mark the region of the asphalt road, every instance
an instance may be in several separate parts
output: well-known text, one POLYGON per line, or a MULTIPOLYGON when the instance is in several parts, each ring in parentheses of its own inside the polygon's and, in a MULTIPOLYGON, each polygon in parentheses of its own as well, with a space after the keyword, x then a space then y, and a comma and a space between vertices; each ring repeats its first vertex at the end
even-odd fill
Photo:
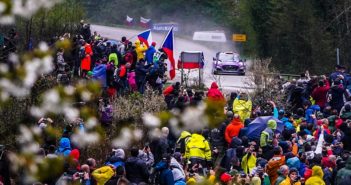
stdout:
MULTIPOLYGON (((228 91, 237 90, 244 91, 248 86, 246 85, 249 80, 248 76, 222 75, 212 75, 212 64, 213 58, 218 51, 231 51, 232 49, 228 46, 224 44, 219 44, 209 47, 204 43, 198 42, 194 42, 193 40, 177 37, 177 33, 175 32, 176 37, 174 41, 175 45, 174 57, 177 62, 181 51, 203 51, 205 57, 204 78, 204 82, 207 87, 209 87, 213 81, 217 82, 222 90, 228 91), (217 50, 212 48, 221 48, 217 50)), ((134 42, 136 40, 136 36, 141 30, 133 30, 124 28, 112 27, 96 25, 91 26, 92 31, 95 31, 102 36, 107 38, 112 39, 120 40, 122 36, 126 36, 130 40, 134 42)), ((160 47, 167 33, 158 33, 152 32, 153 41, 157 43, 156 47, 160 47)), ((199 72, 196 70, 190 72, 189 78, 192 79, 197 78, 199 72)), ((178 69, 174 81, 180 81, 180 72, 178 69)))

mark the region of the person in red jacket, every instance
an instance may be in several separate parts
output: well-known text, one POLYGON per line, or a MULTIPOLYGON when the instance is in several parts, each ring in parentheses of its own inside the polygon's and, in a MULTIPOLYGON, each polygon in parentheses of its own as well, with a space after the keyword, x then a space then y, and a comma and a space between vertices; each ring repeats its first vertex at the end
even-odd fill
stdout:
POLYGON ((225 99, 222 93, 218 88, 218 86, 216 82, 212 82, 211 87, 208 92, 207 95, 208 99, 214 101, 225 101, 225 99))
POLYGON ((235 113, 234 118, 231 122, 227 127, 225 131, 225 139, 229 145, 231 142, 233 137, 235 137, 239 136, 239 131, 240 133, 241 128, 244 128, 244 124, 242 123, 238 114, 236 114, 235 113))
POLYGON ((320 106, 321 110, 323 110, 327 102, 327 94, 330 88, 330 86, 328 80, 324 79, 324 80, 319 81, 318 86, 313 91, 311 95, 314 100, 316 101, 315 104, 320 106))

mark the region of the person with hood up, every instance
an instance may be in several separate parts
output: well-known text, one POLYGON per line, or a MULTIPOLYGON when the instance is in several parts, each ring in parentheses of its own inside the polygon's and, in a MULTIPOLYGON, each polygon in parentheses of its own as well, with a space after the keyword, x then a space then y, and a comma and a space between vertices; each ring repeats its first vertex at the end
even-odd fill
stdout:
POLYGON ((191 137, 191 133, 190 133, 187 131, 182 131, 179 138, 178 137, 177 143, 179 150, 179 152, 183 155, 185 154, 186 146, 191 137))
POLYGON ((96 181, 97 185, 105 185, 106 182, 111 179, 114 175, 114 170, 112 166, 106 165, 108 166, 104 166, 93 171, 91 175, 96 181))
POLYGON ((227 103, 227 111, 232 111, 233 113, 233 105, 234 101, 238 95, 237 94, 236 92, 231 92, 230 97, 230 98, 227 103))
POLYGON ((319 105, 312 105, 310 101, 308 100, 307 100, 303 102, 303 106, 306 111, 305 112, 305 118, 307 123, 314 123, 316 119, 316 112, 320 111, 320 109, 319 105))
POLYGON ((146 60, 148 65, 151 64, 153 64, 153 60, 154 54, 156 51, 155 46, 156 48, 156 42, 152 42, 151 46, 149 47, 145 53, 145 60, 146 60))
POLYGON ((191 161, 192 164, 195 164, 200 163, 203 167, 206 166, 207 163, 211 163, 212 158, 211 157, 211 151, 209 143, 204 137, 204 136, 199 133, 201 132, 196 132, 192 134, 190 139, 189 140, 186 145, 185 156, 185 158, 190 161, 191 161))
POLYGON ((225 133, 225 139, 229 145, 232 141, 232 138, 235 137, 239 136, 240 131, 243 127, 244 129, 244 124, 242 123, 238 114, 236 114, 235 113, 234 118, 231 122, 226 128, 225 133))
POLYGON ((291 168, 293 169, 290 169, 289 173, 285 180, 280 183, 279 185, 301 185, 301 182, 299 181, 298 174, 298 170, 295 168, 291 168))
POLYGON ((313 166, 312 171, 312 176, 306 180, 305 185, 325 185, 325 183, 323 179, 324 174, 322 168, 319 166, 313 166))
POLYGON ((157 180, 159 185, 174 185, 175 182, 174 179, 172 171, 170 168, 171 157, 169 154, 165 154, 167 155, 164 155, 162 160, 156 164, 155 169, 155 170, 160 172, 159 180, 158 178, 157 180))
POLYGON ((136 50, 135 48, 137 55, 137 59, 138 61, 145 58, 144 53, 145 52, 146 52, 148 48, 142 44, 140 40, 136 40, 135 43, 136 50))
MULTIPOLYGON (((275 135, 274 133, 276 129, 277 125, 276 121, 272 119, 267 121, 267 127, 266 129, 262 131, 260 138, 260 146, 262 149, 262 151, 264 154, 272 150, 273 148, 273 146, 272 146, 275 135)), ((268 159, 271 157, 266 157, 268 161, 268 159)))
POLYGON ((71 152, 71 148, 70 141, 68 138, 64 137, 60 139, 59 143, 59 147, 56 151, 55 153, 58 155, 69 156, 71 152))
POLYGON ((351 176, 351 157, 349 157, 346 163, 346 166, 338 171, 337 174, 335 181, 335 185, 344 185, 346 183, 350 183, 351 181, 350 182, 351 176))
POLYGON ((246 93, 242 93, 234 100, 233 104, 233 108, 234 114, 238 114, 239 115, 242 122, 245 122, 246 119, 250 118, 252 110, 252 101, 251 101, 246 93))
POLYGON ((208 99, 212 101, 225 101, 225 99, 222 93, 218 88, 218 86, 216 82, 212 82, 211 87, 208 92, 207 95, 208 99))

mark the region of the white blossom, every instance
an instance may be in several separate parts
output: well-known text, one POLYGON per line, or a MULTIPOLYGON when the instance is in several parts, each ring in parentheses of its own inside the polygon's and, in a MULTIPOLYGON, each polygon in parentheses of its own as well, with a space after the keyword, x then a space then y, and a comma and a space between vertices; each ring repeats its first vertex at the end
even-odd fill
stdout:
POLYGON ((0 14, 4 12, 6 9, 6 4, 4 2, 0 2, 0 14))
POLYGON ((75 91, 75 88, 74 87, 70 85, 71 86, 68 86, 64 87, 64 92, 68 95, 73 95, 75 91))
POLYGON ((91 99, 92 93, 91 93, 87 91, 83 91, 81 94, 81 96, 84 102, 85 101, 89 101, 91 99))
POLYGON ((81 147, 84 147, 90 144, 93 144, 99 141, 100 137, 98 133, 92 132, 94 133, 90 133, 83 131, 79 131, 77 132, 71 136, 71 139, 74 144, 81 147))
POLYGON ((86 121, 85 128, 90 129, 92 129, 97 125, 98 121, 95 117, 91 118, 90 118, 86 121))
POLYGON ((204 112, 206 107, 207 106, 203 104, 196 107, 189 107, 186 109, 181 117, 181 121, 183 122, 185 126, 185 130, 189 130, 193 129, 198 130, 196 129, 201 129, 208 126, 208 119, 204 112))
POLYGON ((120 133, 119 136, 112 141, 112 145, 115 147, 122 147, 126 148, 129 147, 130 144, 132 140, 133 135, 131 130, 130 129, 125 127, 126 128, 122 128, 120 133))
POLYGON ((137 129, 133 130, 133 135, 136 140, 141 140, 143 136, 143 131, 140 129, 137 129))
POLYGON ((159 127, 161 123, 160 119, 152 114, 150 113, 144 113, 142 117, 143 121, 145 125, 145 126, 150 127, 159 127))

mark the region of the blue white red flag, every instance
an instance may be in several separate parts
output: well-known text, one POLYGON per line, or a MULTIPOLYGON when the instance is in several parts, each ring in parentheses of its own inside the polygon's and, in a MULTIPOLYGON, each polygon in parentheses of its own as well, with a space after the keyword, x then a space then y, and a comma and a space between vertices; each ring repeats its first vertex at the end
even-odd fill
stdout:
POLYGON ((142 42, 146 44, 145 45, 148 47, 151 46, 152 40, 152 36, 150 28, 149 30, 144 31, 141 33, 137 35, 138 39, 142 42))
POLYGON ((175 76, 175 62, 173 54, 174 54, 174 41, 173 26, 169 31, 162 45, 162 47, 163 51, 167 54, 169 63, 167 65, 167 69, 169 73, 171 79, 173 79, 175 76))

